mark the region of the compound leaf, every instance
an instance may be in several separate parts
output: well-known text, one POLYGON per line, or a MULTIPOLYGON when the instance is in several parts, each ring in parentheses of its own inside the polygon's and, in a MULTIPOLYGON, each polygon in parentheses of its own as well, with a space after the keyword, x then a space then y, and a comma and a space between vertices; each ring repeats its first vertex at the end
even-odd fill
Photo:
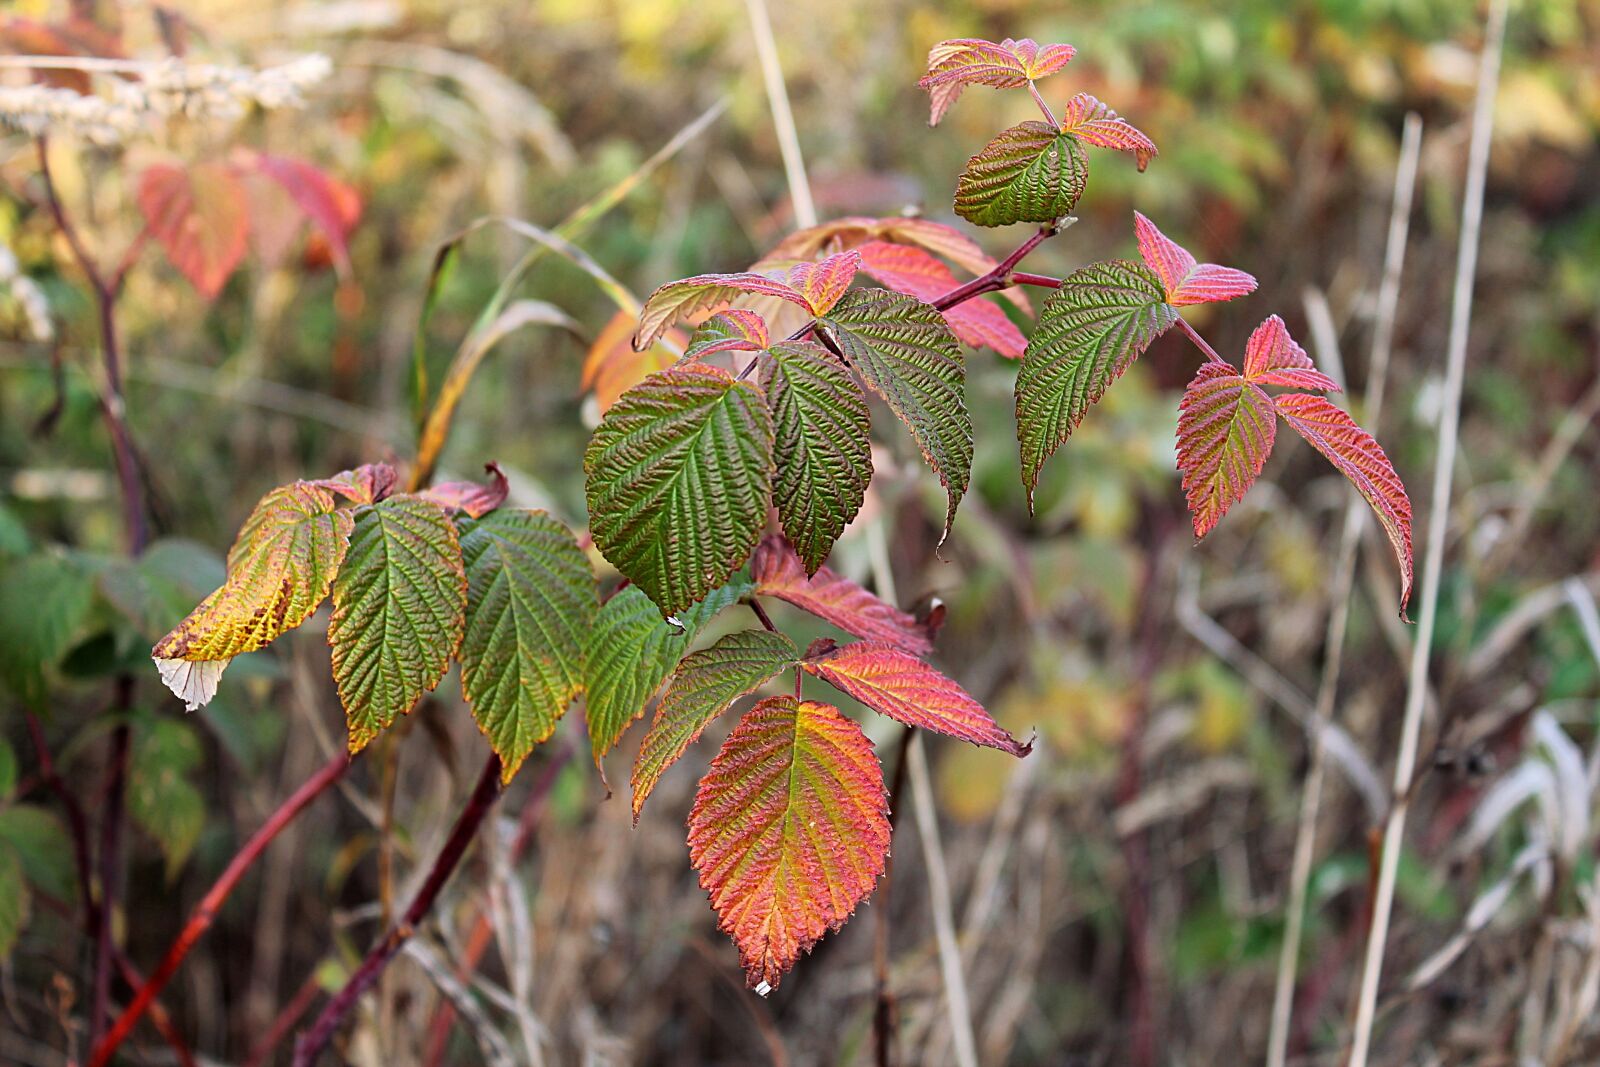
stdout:
POLYGON ((803 564, 783 536, 773 535, 765 539, 752 556, 751 574, 757 593, 782 600, 860 638, 887 643, 919 656, 932 650, 932 641, 927 628, 910 615, 885 602, 856 583, 824 566, 808 577, 803 564))
POLYGON ((1089 408, 1157 336, 1176 323, 1176 312, 1166 301, 1160 280, 1145 268, 1121 260, 1088 265, 1068 276, 1045 301, 1015 384, 1017 430, 1022 462, 1022 476, 1031 508, 1039 471, 1046 459, 1070 437, 1089 408))
POLYGON ((1135 211, 1136 232, 1141 258, 1160 280, 1168 303, 1178 306, 1230 300, 1254 291, 1257 285, 1256 279, 1246 272, 1209 263, 1199 265, 1193 255, 1166 236, 1144 215, 1135 211))
POLYGON ((462 666, 462 689, 479 726, 502 761, 502 781, 509 782, 535 746, 548 739, 568 706, 583 688, 583 657, 598 606, 598 590, 588 559, 567 527, 542 512, 502 509, 462 527, 461 550, 467 581, 466 619, 459 654, 462 666))
POLYGON ((686 656, 678 666, 660 702, 651 725, 641 745, 632 776, 632 811, 637 824, 643 805, 664 772, 697 740, 707 725, 739 699, 755 691, 780 672, 798 661, 798 649, 787 636, 763 630, 749 630, 727 635, 708 648, 686 656))
POLYGON ((904 724, 1000 750, 1021 758, 1031 750, 1031 744, 1020 743, 994 721, 988 712, 957 683, 900 648, 881 642, 860 640, 803 660, 802 667, 874 710, 904 724))
POLYGON ((1334 465, 1350 481, 1371 506, 1393 547, 1401 573, 1400 610, 1403 619, 1412 588, 1414 575, 1411 527, 1413 510, 1404 486, 1382 447, 1343 410, 1325 398, 1300 393, 1275 397, 1276 409, 1286 422, 1334 465))
POLYGON ((750 985, 764 995, 830 929, 838 929, 872 889, 885 864, 891 835, 881 768, 861 728, 828 705, 779 697, 760 702, 730 734, 701 783, 688 821, 691 860, 719 918, 719 928, 734 939, 750 985))
POLYGON ((910 297, 880 289, 860 289, 849 292, 820 324, 869 388, 881 396, 910 431, 923 455, 946 489, 948 502, 945 529, 947 534, 959 503, 969 484, 974 448, 971 418, 964 404, 965 368, 960 349, 936 308, 910 297))
POLYGON ((870 449, 870 412, 860 387, 837 358, 815 343, 789 342, 774 346, 763 370, 763 383, 774 424, 776 469, 773 494, 780 521, 811 573, 821 566, 841 532, 859 511, 873 471, 870 449))
POLYGON ((1192 518, 1196 539, 1203 538, 1247 491, 1262 471, 1274 443, 1276 421, 1271 398, 1226 363, 1205 362, 1188 386, 1181 401, 1177 435, 1177 461, 1192 518))
POLYGON ((588 508, 595 544, 615 566, 653 599, 664 617, 683 611, 727 581, 755 545, 765 522, 772 482, 773 424, 760 390, 714 367, 690 363, 656 374, 622 396, 595 430, 585 457, 588 508))
POLYGON ((717 590, 673 622, 663 620, 658 609, 642 590, 632 585, 620 589, 603 604, 596 615, 584 659, 587 721, 594 763, 601 769, 601 758, 616 745, 629 725, 639 717, 701 628, 717 614, 753 590, 750 582, 738 579, 717 590))
POLYGON ((1087 164, 1077 140, 1044 122, 1028 121, 1003 131, 980 152, 971 157, 960 176, 954 202, 955 213, 977 225, 990 227, 1022 222, 1051 222, 1068 214, 1080 199, 1087 182, 1087 164))
POLYGON ((456 526, 440 506, 418 497, 401 495, 359 510, 351 536, 349 553, 332 586, 333 611, 328 632, 334 679, 347 717, 350 752, 357 752, 441 681, 462 638, 467 585, 456 526))

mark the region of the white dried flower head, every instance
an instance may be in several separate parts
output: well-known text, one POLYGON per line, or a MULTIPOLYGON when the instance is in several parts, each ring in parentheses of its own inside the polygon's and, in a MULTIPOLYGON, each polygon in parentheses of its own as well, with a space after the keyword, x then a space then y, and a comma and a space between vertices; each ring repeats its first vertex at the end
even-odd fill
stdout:
POLYGON ((21 308, 27 323, 29 338, 42 344, 54 340, 55 333, 48 302, 43 291, 35 281, 22 272, 19 263, 9 247, 0 243, 0 288, 8 289, 21 308))
POLYGON ((0 124, 34 136, 61 129, 102 145, 117 145, 138 130, 139 113, 120 101, 95 95, 81 95, 75 91, 41 85, 0 86, 0 124))

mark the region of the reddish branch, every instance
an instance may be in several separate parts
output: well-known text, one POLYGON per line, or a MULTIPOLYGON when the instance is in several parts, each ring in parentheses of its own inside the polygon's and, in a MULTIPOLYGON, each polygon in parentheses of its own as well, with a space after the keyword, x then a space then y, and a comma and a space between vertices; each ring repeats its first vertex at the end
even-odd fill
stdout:
POLYGON ((343 988, 324 1008, 312 1026, 297 1040, 292 1063, 296 1067, 311 1067, 328 1044, 345 1016, 360 998, 379 978, 387 965, 413 935, 456 868, 500 793, 501 759, 492 753, 472 794, 416 896, 400 919, 370 952, 343 988))
POLYGON ((248 869, 278 834, 310 803, 343 775, 349 765, 349 757, 341 752, 309 779, 276 810, 235 856, 200 902, 155 971, 143 984, 104 1039, 94 1047, 87 1067, 104 1067, 160 992, 175 974, 188 953, 213 923, 222 905, 248 869))

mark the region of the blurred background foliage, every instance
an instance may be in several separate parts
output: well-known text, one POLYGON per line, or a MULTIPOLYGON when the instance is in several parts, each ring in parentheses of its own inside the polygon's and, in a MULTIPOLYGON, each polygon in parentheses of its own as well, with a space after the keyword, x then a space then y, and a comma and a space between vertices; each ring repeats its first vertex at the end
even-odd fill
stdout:
MULTIPOLYGON (((971 356, 969 393, 978 439, 973 495, 937 556, 938 489, 902 452, 835 559, 863 579, 881 522, 902 597, 945 600, 944 665, 1039 751, 1021 764, 948 742, 932 748, 982 1063, 1119 1063, 1136 1026, 1156 1029, 1161 1063, 1222 1063, 1263 1046, 1307 743, 1293 711, 1190 625, 1210 621, 1299 693, 1315 692, 1345 488, 1307 449, 1281 449, 1250 496, 1200 549, 1189 546, 1172 449, 1177 394, 1194 365, 1181 340, 1158 341, 1046 470, 1031 518, 1017 481, 1010 367, 987 351, 971 356)), ((228 133, 177 123, 165 144, 63 155, 62 187, 99 247, 120 248, 136 232, 132 177, 147 158, 200 158, 236 141, 312 159, 358 188, 365 204, 344 280, 314 242, 243 270, 209 306, 154 254, 132 273, 123 307, 132 423, 167 546, 168 577, 111 575, 174 592, 133 598, 158 634, 216 580, 219 556, 250 503, 272 485, 414 450, 412 350, 435 249, 472 219, 494 213, 550 227, 639 168, 674 133, 717 104, 726 111, 575 240, 637 295, 679 275, 746 268, 794 225, 745 6, 732 0, 196 0, 175 10, 195 55, 266 62, 286 49, 326 51, 336 68, 305 111, 252 116, 228 133)), ((1028 261, 1053 274, 1131 251, 1135 207, 1203 258, 1251 270, 1263 283, 1249 304, 1194 308, 1190 320, 1227 354, 1273 309, 1316 354, 1302 298, 1325 295, 1358 413, 1402 117, 1415 110, 1426 129, 1387 410, 1375 431, 1425 510, 1482 13, 1466 0, 812 1, 771 11, 820 216, 918 212, 947 221, 955 174, 993 132, 1032 113, 1026 96, 971 90, 936 132, 915 83, 929 44, 955 35, 1071 41, 1080 54, 1044 93, 1093 92, 1154 137, 1162 153, 1145 175, 1110 158, 1097 162, 1075 226, 1028 261)), ((1600 406, 1600 1, 1524 0, 1513 7, 1496 122, 1427 754, 1433 758, 1402 872, 1384 1062, 1495 1062, 1516 1045, 1522 1001, 1566 959, 1535 967, 1547 919, 1582 915, 1573 898, 1510 910, 1439 984, 1401 997, 1399 979, 1444 941, 1523 839, 1512 824, 1479 856, 1450 849, 1488 781, 1521 750, 1528 713, 1548 705, 1581 745, 1595 738, 1600 670, 1577 614, 1551 608, 1515 629, 1553 582, 1600 569, 1600 446, 1591 424, 1600 406)), ((920 849, 896 847, 894 891, 803 963, 769 1004, 744 994, 685 858, 680 826, 695 774, 676 771, 637 833, 582 758, 562 775, 526 877, 532 933, 484 966, 495 982, 525 952, 536 976, 528 1001, 555 1063, 765 1063, 869 1063, 872 919, 889 913, 904 1063, 948 1063, 949 1043, 920 849)), ((310 769, 340 728, 320 640, 312 633, 234 667, 216 704, 188 720, 144 672, 132 805, 159 849, 134 848, 125 923, 131 956, 151 961, 239 840, 310 769)), ((56 349, 22 342, 25 308, 0 294, 0 558, 58 541, 111 559, 120 536, 94 377, 92 307, 32 189, 32 146, 0 138, 0 239, 44 288, 62 335, 56 349)), ((196 1045, 238 1061, 304 980, 334 981, 373 936, 376 765, 358 768, 336 809, 291 833, 167 996, 196 1045)), ((579 386, 585 339, 537 327, 503 340, 468 390, 441 472, 460 477, 498 459, 521 502, 582 522, 581 450, 594 417, 579 386)), ((1362 940, 1372 810, 1334 773, 1320 824, 1293 1048, 1307 1054, 1337 1049, 1362 940)), ((1364 553, 1337 718, 1385 782, 1398 726, 1409 632, 1394 621, 1391 565, 1382 549, 1364 553)), ((480 743, 448 682, 407 723, 396 830, 403 863, 432 854, 480 743)), ((54 683, 58 763, 94 781, 106 666, 141 658, 138 640, 105 650, 107 625, 81 618, 54 683)), ((0 1057, 50 1063, 48 978, 71 970, 71 914, 43 909, 5 978, 15 1042, 0 1057)), ((489 228, 467 238, 424 332, 434 381, 523 244, 489 228)), ((353 1061, 418 1063, 436 994, 415 966, 400 966, 351 1041, 353 1061)), ((564 310, 593 338, 616 309, 584 273, 550 256, 518 291, 564 310)), ((147 5, 121 10, 130 52, 160 53, 147 5)), ((59 18, 52 0, 16 0, 16 16, 59 18)), ((10 602, 0 630, 27 631, 25 602, 10 602)), ((0 825, 22 812, 42 795, 0 800, 0 825)), ((71 901, 61 868, 31 879, 71 901)), ((977 239, 1003 255, 1016 235, 984 232, 977 239)), ((447 949, 464 936, 447 913, 439 937, 447 949)), ((451 1062, 477 1055, 458 1033, 451 1062)))

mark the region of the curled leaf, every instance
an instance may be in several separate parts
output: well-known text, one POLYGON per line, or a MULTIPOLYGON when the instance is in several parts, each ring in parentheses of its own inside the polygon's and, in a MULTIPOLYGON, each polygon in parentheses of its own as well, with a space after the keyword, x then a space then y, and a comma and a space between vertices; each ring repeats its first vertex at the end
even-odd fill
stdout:
POLYGON ((509 482, 497 463, 489 462, 484 467, 490 478, 488 484, 466 481, 446 482, 435 485, 417 495, 452 512, 463 512, 470 518, 480 518, 502 506, 509 496, 509 482))

